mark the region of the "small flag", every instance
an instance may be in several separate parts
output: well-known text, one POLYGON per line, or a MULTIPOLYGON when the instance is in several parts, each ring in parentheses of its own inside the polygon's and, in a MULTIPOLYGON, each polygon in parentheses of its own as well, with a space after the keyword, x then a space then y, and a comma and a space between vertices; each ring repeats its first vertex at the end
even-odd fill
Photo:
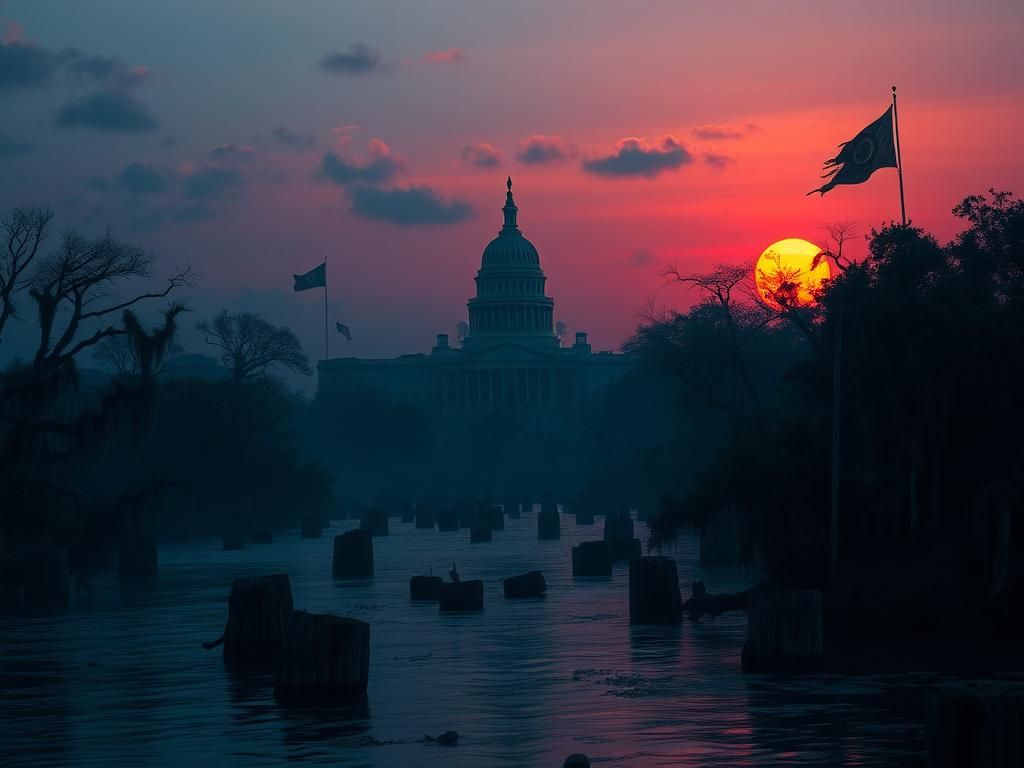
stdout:
POLYGON ((341 333, 346 339, 346 340, 351 341, 351 334, 349 328, 345 325, 337 321, 336 326, 337 332, 341 333))
POLYGON ((326 287, 326 260, 325 262, 306 273, 302 275, 293 275, 294 283, 294 291, 297 292, 319 287, 326 287))
POLYGON ((839 145, 840 150, 836 157, 826 161, 823 167, 825 171, 821 178, 828 180, 824 185, 806 194, 819 192, 822 196, 836 185, 864 183, 879 168, 898 167, 894 143, 892 106, 883 115, 865 128, 852 139, 839 145))

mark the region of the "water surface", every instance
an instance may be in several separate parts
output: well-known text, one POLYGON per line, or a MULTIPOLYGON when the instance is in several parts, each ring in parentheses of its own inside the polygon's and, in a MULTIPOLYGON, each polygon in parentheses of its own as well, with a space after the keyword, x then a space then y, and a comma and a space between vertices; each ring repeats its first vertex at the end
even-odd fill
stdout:
MULTIPOLYGON (((579 527, 563 515, 561 541, 536 541, 536 515, 508 521, 491 543, 469 544, 469 531, 441 533, 391 521, 391 536, 375 538, 376 577, 367 581, 334 581, 331 576, 332 536, 356 524, 341 520, 318 541, 280 534, 274 543, 226 553, 215 540, 161 547, 159 580, 149 586, 122 587, 109 573, 98 577, 94 599, 78 598, 64 611, 26 617, 0 616, 0 764, 34 766, 269 766, 292 761, 312 766, 558 767, 571 752, 585 752, 596 765, 613 767, 831 765, 866 766, 922 766, 921 686, 934 680, 923 676, 801 677, 744 676, 739 671, 746 616, 740 613, 675 627, 633 628, 628 624, 627 564, 616 565, 611 581, 573 581, 569 555, 572 543, 601 537, 601 524, 579 527), (270 676, 233 677, 225 671, 219 651, 205 652, 199 644, 222 634, 232 578, 289 572, 297 608, 352 616, 371 623, 372 652, 367 706, 350 708, 285 708, 275 704, 270 676), (445 576, 454 560, 463 579, 485 580, 485 611, 475 615, 440 615, 435 604, 413 604, 408 597, 408 576, 423 571, 445 576), (505 601, 499 578, 534 569, 545 572, 549 592, 543 600, 505 601), (456 747, 425 743, 423 736, 458 730, 456 747)), ((742 587, 744 575, 699 569, 695 538, 684 536, 671 554, 677 559, 685 597, 693 580, 704 578, 713 592, 742 587)))

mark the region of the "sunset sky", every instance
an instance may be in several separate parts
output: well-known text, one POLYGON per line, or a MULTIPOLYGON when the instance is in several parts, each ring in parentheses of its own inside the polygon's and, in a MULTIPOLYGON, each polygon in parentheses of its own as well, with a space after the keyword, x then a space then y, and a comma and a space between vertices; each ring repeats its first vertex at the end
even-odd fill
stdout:
MULTIPOLYGON (((898 2, 484 2, 370 2, 238 0, 0 0, 0 206, 47 203, 57 210, 57 224, 98 234, 109 224, 121 236, 159 252, 167 268, 190 260, 204 276, 190 298, 195 322, 222 309, 253 309, 295 329, 312 357, 322 354, 322 293, 293 293, 291 276, 328 259, 331 316, 352 328, 353 341, 332 337, 332 353, 374 357, 429 350, 436 332, 451 332, 464 319, 482 249, 500 228, 505 176, 512 175, 522 231, 539 249, 557 319, 589 333, 596 349, 616 348, 627 338, 646 304, 683 307, 690 299, 677 288, 662 289, 658 271, 670 262, 694 271, 718 261, 753 262, 769 243, 787 237, 817 238, 821 222, 852 219, 861 233, 899 215, 896 171, 884 168, 865 185, 838 187, 823 198, 804 195, 819 183, 820 163, 889 106, 891 84, 898 85, 908 216, 945 240, 957 230, 949 209, 963 196, 993 187, 1023 192, 1024 6, 1019 0, 898 2)), ((0 347, 3 361, 25 350, 14 337, 0 347)), ((183 338, 190 351, 207 351, 193 331, 183 338)))

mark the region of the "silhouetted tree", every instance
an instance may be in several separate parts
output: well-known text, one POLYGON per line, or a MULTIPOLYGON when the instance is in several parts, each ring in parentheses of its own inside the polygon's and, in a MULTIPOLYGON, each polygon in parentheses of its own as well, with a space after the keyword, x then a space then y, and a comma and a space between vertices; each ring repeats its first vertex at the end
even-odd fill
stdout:
POLYGON ((206 336, 206 342, 220 349, 222 362, 234 381, 239 384, 280 368, 306 375, 312 374, 308 356, 304 353, 298 340, 290 329, 274 326, 256 313, 247 312, 231 314, 225 310, 212 321, 204 321, 197 326, 206 336))
POLYGON ((52 210, 44 208, 26 208, 18 207, 7 212, 0 221, 3 240, 3 249, 0 253, 0 339, 9 318, 17 316, 16 295, 27 287, 31 268, 49 232, 49 226, 53 216, 52 210))
POLYGON ((171 344, 181 306, 173 303, 165 312, 162 325, 152 332, 144 330, 133 309, 144 302, 165 297, 192 282, 189 267, 174 272, 162 290, 125 293, 132 283, 151 276, 156 257, 138 247, 119 241, 109 233, 94 241, 66 231, 58 248, 44 255, 40 252, 52 213, 39 209, 16 209, 5 217, 6 255, 1 261, 4 317, 15 316, 17 296, 26 291, 34 302, 40 335, 35 354, 28 364, 15 364, 0 376, 0 494, 4 499, 0 525, 21 537, 42 535, 58 539, 72 528, 67 517, 91 508, 72 484, 72 475, 98 443, 115 434, 125 435, 122 425, 137 433, 147 429, 153 406, 152 368, 171 344), (105 393, 95 407, 84 408, 78 396, 76 357, 106 339, 122 336, 130 340, 135 355, 144 363, 142 380, 129 384, 122 381, 105 393))

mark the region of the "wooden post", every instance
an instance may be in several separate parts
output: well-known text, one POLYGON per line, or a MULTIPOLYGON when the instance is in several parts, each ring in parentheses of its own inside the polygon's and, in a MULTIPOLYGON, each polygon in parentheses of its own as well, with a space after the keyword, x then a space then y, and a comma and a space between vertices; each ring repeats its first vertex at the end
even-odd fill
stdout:
POLYGON ((372 578, 374 574, 374 561, 373 538, 369 531, 362 529, 355 529, 335 537, 332 569, 332 573, 335 578, 372 578))
POLYGON ((501 506, 493 505, 486 508, 486 523, 492 531, 497 531, 504 530, 504 511, 501 506))
POLYGON ((750 593, 748 604, 748 636, 742 652, 743 672, 796 672, 812 670, 819 666, 823 655, 822 592, 813 590, 750 593))
POLYGON ((274 662, 278 660, 283 646, 287 624, 294 607, 288 574, 277 574, 265 577, 235 579, 232 584, 229 600, 228 620, 224 635, 223 655, 226 664, 274 662))
POLYGON ((415 527, 419 529, 433 528, 435 524, 435 513, 433 505, 427 502, 421 502, 416 505, 415 514, 415 527))
POLYGON ((605 516, 603 537, 606 541, 621 540, 628 540, 633 538, 633 521, 629 513, 625 513, 609 514, 605 516))
POLYGON ((386 509, 378 506, 367 508, 361 517, 360 528, 367 530, 374 536, 384 536, 389 535, 389 522, 386 509))
POLYGON ((610 546, 608 541, 586 541, 572 548, 572 571, 573 577, 612 577, 612 559, 610 546))
POLYGON ((542 596, 546 590, 546 581, 541 571, 531 571, 527 573, 507 578, 502 581, 505 598, 525 598, 542 596))
POLYGON ((360 700, 365 697, 368 681, 370 649, 370 624, 351 618, 294 611, 290 614, 285 642, 274 690, 277 700, 288 702, 360 700))
POLYGON ((682 603, 679 588, 677 566, 673 559, 661 556, 650 556, 631 559, 629 567, 629 607, 631 624, 661 624, 679 622, 682 616, 682 603))
POLYGON ((1024 685, 1018 682, 1000 681, 961 681, 937 686, 927 691, 925 696, 927 760, 928 768, 1017 768, 1024 765, 1024 685))
POLYGON ((538 539, 560 539, 560 518, 557 505, 552 502, 545 502, 542 507, 537 519, 538 531, 538 539))
POLYGON ((483 609, 483 582, 479 580, 472 581, 446 582, 442 584, 439 596, 439 611, 444 612, 479 611, 483 609))
POLYGON ((410 578, 410 599, 415 600, 438 601, 443 580, 440 576, 415 575, 410 578))
POLYGON ((450 509, 443 509, 438 511, 437 516, 438 530, 442 532, 459 531, 459 515, 457 511, 450 509))

